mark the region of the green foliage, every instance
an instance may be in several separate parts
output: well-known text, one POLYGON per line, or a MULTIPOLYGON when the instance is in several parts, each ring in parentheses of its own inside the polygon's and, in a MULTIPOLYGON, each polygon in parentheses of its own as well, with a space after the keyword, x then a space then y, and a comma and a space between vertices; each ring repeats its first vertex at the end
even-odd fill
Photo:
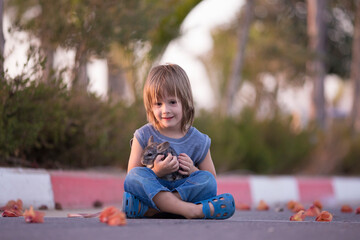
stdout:
POLYGON ((305 131, 297 133, 291 129, 291 119, 287 118, 275 117, 274 119, 260 120, 256 119, 253 110, 247 109, 242 112, 238 119, 234 118, 219 118, 209 113, 204 113, 196 119, 196 123, 197 127, 209 135, 212 139, 211 152, 214 163, 218 172, 231 171, 235 170, 261 174, 271 174, 294 173, 300 168, 313 147, 309 141, 310 133, 305 131))
POLYGON ((27 154, 43 166, 50 162, 50 167, 74 167, 79 168, 95 166, 115 165, 126 168, 130 150, 129 142, 135 129, 145 121, 134 106, 128 107, 120 103, 113 105, 103 101, 94 95, 87 95, 80 92, 72 92, 70 97, 64 106, 66 113, 66 118, 63 124, 65 125, 64 133, 65 137, 63 141, 49 148, 45 145, 29 150, 27 154))
POLYGON ((117 165, 125 168, 127 164, 130 148, 129 142, 135 129, 145 122, 145 115, 139 107, 134 106, 130 107, 120 103, 113 105, 104 101, 93 95, 67 90, 61 82, 51 85, 51 86, 20 78, 2 81, 0 96, 1 101, 0 122, 0 165, 11 165, 19 162, 24 166, 54 168, 73 168, 109 165, 117 165))
MULTIPOLYGON (((39 134, 44 127, 46 122, 51 121, 53 118, 61 120, 57 117, 50 115, 55 112, 61 116, 62 114, 61 110, 58 105, 52 103, 54 99, 63 94, 62 87, 58 85, 56 88, 50 88, 43 84, 38 84, 32 81, 27 78, 23 80, 19 77, 8 81, 3 79, 1 81, 1 85, 0 100, 1 98, 0 124, 1 128, 0 135, 0 154, 3 156, 8 156, 12 153, 16 156, 21 156, 21 149, 25 149, 33 145, 36 141, 39 134), (48 107, 54 108, 54 112, 48 113, 48 107)), ((51 122, 50 124, 54 125, 59 124, 59 122, 51 122)), ((53 135, 54 139, 57 140, 60 136, 53 135)))
POLYGON ((339 171, 341 173, 348 175, 359 175, 360 173, 360 160, 359 162, 360 156, 360 136, 358 135, 354 136, 353 140, 352 140, 348 151, 346 155, 342 161, 341 160, 341 165, 339 171))
POLYGON ((326 49, 329 53, 329 57, 326 58, 326 62, 328 67, 328 72, 338 75, 345 79, 349 78, 350 73, 352 50, 353 30, 354 26, 355 18, 356 1, 329 0, 329 8, 327 20, 327 27, 326 31, 327 39, 327 49, 326 49))
POLYGON ((176 38, 179 34, 180 25, 188 14, 201 0, 189 0, 183 1, 173 0, 169 1, 129 0, 85 0, 81 1, 75 0, 44 1, 32 0, 27 1, 15 0, 8 0, 7 5, 8 9, 12 12, 11 16, 15 29, 20 30, 24 30, 34 36, 38 37, 42 41, 42 45, 51 46, 55 48, 59 46, 67 48, 81 49, 81 51, 87 51, 87 55, 106 56, 112 43, 117 43, 124 47, 128 47, 135 42, 140 41, 153 43, 154 48, 152 51, 153 57, 157 57, 172 39, 176 38), (34 15, 28 13, 34 11, 34 15))
MULTIPOLYGON (((98 166, 115 166, 126 168, 130 152, 129 142, 133 135, 134 130, 143 125, 146 121, 143 105, 140 103, 129 106, 122 103, 112 104, 110 100, 106 102, 95 95, 67 89, 65 85, 59 80, 47 85, 21 76, 14 79, 2 80, 0 92, 1 105, 0 114, 0 165, 11 166, 54 168, 82 168, 98 166)), ((209 112, 200 112, 195 121, 195 126, 201 131, 209 135, 212 140, 211 149, 212 157, 218 172, 235 171, 249 172, 260 174, 288 174, 300 172, 309 164, 309 157, 320 148, 329 151, 346 150, 343 161, 333 162, 337 165, 334 171, 339 174, 359 174, 360 168, 358 161, 360 145, 359 137, 352 140, 350 135, 345 131, 341 136, 341 142, 348 143, 337 147, 330 147, 337 143, 339 132, 333 132, 329 147, 322 147, 320 142, 312 141, 315 131, 303 130, 299 132, 292 129, 291 124, 292 118, 276 115, 272 118, 259 120, 252 109, 245 109, 239 116, 231 118, 220 118, 209 112), (344 148, 349 143, 350 148, 344 148)))
MULTIPOLYGON (((304 83, 306 72, 306 62, 314 56, 308 51, 307 18, 307 11, 306 0, 279 0, 275 1, 265 0, 259 0, 255 2, 254 15, 245 52, 244 64, 241 78, 245 81, 251 81, 255 86, 260 85, 258 81, 264 73, 272 75, 276 80, 284 86, 298 86, 304 83)), ((355 4, 351 1, 330 0, 328 5, 326 19, 326 53, 325 60, 327 73, 336 74, 345 80, 350 72, 351 54, 355 4)), ((223 101, 228 80, 230 76, 237 47, 239 29, 244 18, 244 8, 239 14, 239 19, 234 20, 232 24, 222 26, 212 32, 214 46, 209 53, 201 58, 207 70, 216 99, 219 104, 223 101)))
POLYGON ((150 32, 149 36, 152 43, 151 57, 155 58, 164 51, 165 47, 174 39, 180 35, 180 27, 186 17, 194 7, 203 0, 184 0, 182 1, 173 0, 165 2, 163 1, 158 2, 160 3, 158 7, 154 7, 157 12, 157 15, 162 16, 155 25, 154 29, 150 32))
MULTIPOLYGON (((142 104, 127 106, 122 103, 110 104, 111 101, 105 101, 94 95, 67 89, 60 81, 54 81, 51 86, 19 77, 2 82, 0 96, 1 101, 0 122, 0 165, 14 165, 14 159, 22 159, 21 166, 53 168, 79 168, 110 165, 126 168, 130 150, 129 142, 135 129, 144 124, 146 119, 142 104)), ((290 120, 277 117, 271 120, 257 120, 251 110, 247 109, 237 118, 217 118, 213 114, 204 112, 197 117, 195 125, 212 138, 212 156, 218 172, 228 171, 237 169, 258 173, 287 173, 296 171, 308 154, 312 147, 309 141, 309 132, 294 133, 291 129, 290 120)))

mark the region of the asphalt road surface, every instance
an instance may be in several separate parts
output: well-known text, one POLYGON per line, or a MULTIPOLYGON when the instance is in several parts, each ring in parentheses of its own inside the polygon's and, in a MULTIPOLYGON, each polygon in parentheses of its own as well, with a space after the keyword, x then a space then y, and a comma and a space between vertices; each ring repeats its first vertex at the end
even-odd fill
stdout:
POLYGON ((26 223, 23 217, 14 218, 4 218, 0 217, 0 240, 68 240, 72 239, 101 240, 123 239, 130 240, 134 239, 139 240, 153 240, 157 239, 174 240, 184 240, 188 239, 205 240, 217 239, 218 240, 236 239, 257 240, 267 239, 308 240, 312 239, 321 240, 345 240, 349 239, 356 240, 360 240, 360 214, 350 213, 342 213, 338 210, 330 210, 334 217, 332 222, 315 222, 315 218, 308 217, 304 222, 290 222, 289 219, 292 214, 290 211, 277 212, 273 210, 265 211, 253 211, 237 211, 232 218, 225 220, 197 220, 175 219, 127 219, 127 226, 122 226, 112 227, 100 222, 97 218, 73 218, 61 217, 51 214, 44 219, 44 223, 32 224, 26 223))

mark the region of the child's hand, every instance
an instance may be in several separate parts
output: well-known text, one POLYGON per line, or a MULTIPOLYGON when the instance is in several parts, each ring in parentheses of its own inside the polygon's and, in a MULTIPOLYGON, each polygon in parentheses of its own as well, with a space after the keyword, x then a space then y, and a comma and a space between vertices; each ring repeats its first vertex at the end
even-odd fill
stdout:
POLYGON ((173 156, 169 153, 167 157, 163 160, 164 156, 165 155, 161 155, 157 156, 154 162, 154 166, 153 170, 158 177, 162 177, 168 174, 175 172, 179 170, 179 162, 176 156, 173 156))
POLYGON ((190 157, 186 154, 185 153, 181 153, 178 157, 179 164, 180 168, 179 169, 179 173, 183 174, 184 175, 189 175, 194 172, 198 170, 200 170, 194 166, 193 162, 190 157))

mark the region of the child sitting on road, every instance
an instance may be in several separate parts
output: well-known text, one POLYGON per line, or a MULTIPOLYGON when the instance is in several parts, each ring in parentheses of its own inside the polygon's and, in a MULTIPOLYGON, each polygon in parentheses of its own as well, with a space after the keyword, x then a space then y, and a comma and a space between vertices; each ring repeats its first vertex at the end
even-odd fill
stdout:
POLYGON ((134 134, 128 165, 128 172, 124 185, 123 210, 129 218, 135 218, 150 217, 157 213, 164 212, 179 215, 189 219, 197 218, 218 219, 225 219, 231 217, 235 210, 234 200, 231 194, 223 194, 216 196, 217 192, 216 173, 210 152, 210 138, 192 126, 194 118, 194 105, 190 83, 187 75, 181 67, 175 64, 167 64, 155 67, 150 71, 145 84, 143 92, 144 103, 149 123, 136 130, 134 134), (145 167, 141 164, 142 153, 151 136, 155 142, 168 142, 179 156, 174 156, 170 154, 166 156, 160 155, 156 157, 152 169, 145 167), (161 177, 176 171, 187 177, 172 181, 162 179, 161 177))

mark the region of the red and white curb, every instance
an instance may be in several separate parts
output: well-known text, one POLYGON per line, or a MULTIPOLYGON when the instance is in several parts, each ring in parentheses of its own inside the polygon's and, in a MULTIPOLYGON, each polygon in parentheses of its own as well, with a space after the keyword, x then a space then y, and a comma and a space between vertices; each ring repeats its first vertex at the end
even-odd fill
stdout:
POLYGON ((342 204, 360 204, 360 178, 356 177, 316 177, 294 176, 250 176, 246 177, 236 176, 225 176, 218 178, 218 193, 223 193, 227 192, 232 193, 237 203, 243 203, 253 205, 257 205, 261 199, 271 205, 288 202, 290 200, 298 201, 302 203, 311 203, 316 200, 322 201, 326 206, 334 206, 342 204))
POLYGON ((54 200, 53 193, 50 176, 45 170, 34 170, 14 169, 0 168, 0 206, 4 206, 9 200, 13 200, 22 199, 26 207, 33 205, 34 207, 38 207, 42 205, 45 205, 49 207, 54 207, 54 200))
POLYGON ((117 204, 121 203, 123 192, 123 183, 125 176, 121 176, 91 172, 65 171, 53 171, 37 170, 17 168, 0 168, 0 206, 5 205, 10 199, 21 199, 26 207, 31 205, 36 208, 45 205, 52 210, 56 203, 63 208, 92 208, 95 202, 99 202, 103 204, 117 204))
MULTIPOLYGON (((63 171, 52 171, 16 168, 0 168, 0 206, 5 205, 10 199, 22 199, 25 207, 31 206, 38 207, 45 205, 50 208, 54 208, 56 203, 60 204, 63 208, 86 208, 93 207, 95 202, 99 202, 105 205, 112 204, 121 204, 123 192, 124 174, 116 175, 93 172, 63 171)), ((220 176, 217 177, 218 185, 218 194, 229 192, 234 196, 236 203, 245 203, 251 205, 257 205, 260 200, 264 200, 270 205, 285 203, 290 200, 299 201, 303 203, 310 203, 316 200, 322 201, 324 205, 333 206, 343 204, 349 204, 360 205, 360 177, 315 177, 293 176, 220 176)))

